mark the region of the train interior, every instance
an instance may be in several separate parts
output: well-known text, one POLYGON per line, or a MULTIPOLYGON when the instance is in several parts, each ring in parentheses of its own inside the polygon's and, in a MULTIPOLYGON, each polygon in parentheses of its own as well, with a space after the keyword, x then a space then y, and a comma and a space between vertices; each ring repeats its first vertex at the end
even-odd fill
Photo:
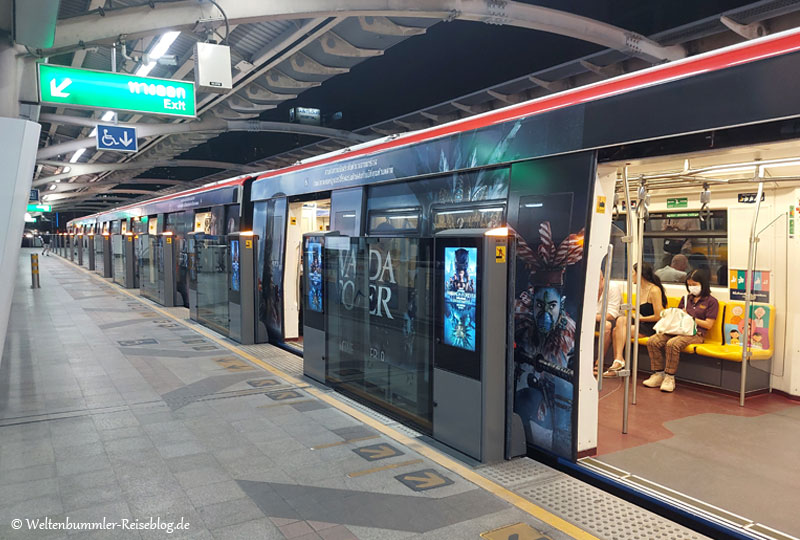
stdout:
MULTIPOLYGON (((800 537, 800 523, 795 516, 800 470, 797 466, 797 443, 800 430, 800 403, 797 399, 800 370, 792 359, 798 347, 795 305, 789 299, 798 297, 798 282, 790 277, 800 254, 794 222, 800 206, 800 158, 794 141, 606 164, 617 170, 616 205, 612 219, 612 283, 623 291, 623 305, 627 299, 626 252, 621 238, 627 234, 621 173, 627 167, 631 205, 640 198, 640 185, 644 178, 649 200, 641 244, 633 228, 634 258, 641 249, 643 262, 651 264, 662 281, 671 307, 688 293, 684 281, 688 272, 700 267, 710 274, 711 293, 719 302, 718 320, 692 354, 681 353, 675 392, 664 392, 641 384, 651 374, 647 346, 638 344, 638 371, 630 373, 630 399, 625 430, 626 377, 604 377, 600 393, 597 455, 583 458, 581 464, 675 504, 743 525, 756 531, 781 532, 800 537), (742 385, 743 314, 751 232, 757 240, 751 284, 751 359, 742 385), (759 180, 763 180, 763 198, 758 205, 759 180), (745 399, 740 407, 740 389, 745 387, 745 399)), ((604 372, 619 354, 613 344, 606 343, 604 372)))
POLYGON ((289 201, 288 206, 288 224, 287 222, 284 282, 284 321, 285 345, 302 350, 303 346, 303 270, 302 243, 303 235, 307 233, 328 231, 330 227, 330 219, 331 199, 329 198, 289 201))

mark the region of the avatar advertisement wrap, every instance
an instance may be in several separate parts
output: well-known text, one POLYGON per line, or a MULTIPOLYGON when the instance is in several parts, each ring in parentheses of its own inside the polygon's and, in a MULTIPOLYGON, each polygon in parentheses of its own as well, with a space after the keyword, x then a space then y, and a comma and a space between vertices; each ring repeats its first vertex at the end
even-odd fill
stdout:
POLYGON ((451 346, 475 352, 476 342, 476 300, 477 248, 473 247, 462 248, 446 247, 444 255, 445 259, 444 308, 444 344, 451 346))
POLYGON ((588 204, 594 177, 595 158, 593 152, 522 163, 512 168, 512 179, 509 223, 517 234, 514 315, 514 412, 522 418, 528 446, 571 460, 576 458, 576 397, 578 358, 576 340, 579 335, 581 308, 585 285, 584 243, 589 214, 588 204))
POLYGON ((322 313, 323 299, 322 252, 322 247, 319 242, 309 241, 307 244, 305 256, 306 265, 307 287, 307 295, 308 309, 322 313))

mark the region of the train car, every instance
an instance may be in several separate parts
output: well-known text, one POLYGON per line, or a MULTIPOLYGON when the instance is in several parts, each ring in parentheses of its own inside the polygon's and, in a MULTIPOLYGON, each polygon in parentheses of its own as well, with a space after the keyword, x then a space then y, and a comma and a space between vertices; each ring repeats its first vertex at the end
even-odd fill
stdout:
MULTIPOLYGON (((142 295, 166 306, 181 306, 191 309, 192 318, 227 334, 229 326, 228 315, 219 315, 227 309, 229 288, 227 282, 233 261, 228 237, 250 230, 252 217, 249 193, 252 177, 242 176, 220 182, 95 214, 68 222, 67 238, 93 238, 92 248, 86 247, 87 253, 93 250, 96 271, 124 287, 139 289, 142 295)), ((79 241, 72 241, 70 245, 80 245, 79 241)), ((79 262, 76 255, 72 261, 79 262)))
MULTIPOLYGON (((795 409, 798 373, 792 373, 791 342, 784 328, 790 313, 787 257, 779 247, 793 238, 796 187, 769 187, 755 226, 755 186, 737 194, 726 173, 744 166, 757 179, 773 173, 771 168, 797 166, 793 142, 767 148, 762 145, 787 137, 782 122, 800 116, 796 71, 800 63, 800 31, 789 31, 424 130, 381 139, 259 175, 252 188, 254 234, 258 237, 258 339, 303 351, 306 373, 476 458, 485 460, 493 439, 484 432, 471 440, 462 433, 497 421, 505 458, 521 451, 557 457, 558 462, 682 508, 747 535, 773 527, 799 533, 791 522, 792 510, 769 496, 752 497, 736 477, 750 456, 751 444, 740 451, 735 418, 795 409), (645 392, 639 386, 652 367, 643 341, 633 343, 641 371, 608 382, 601 395, 593 369, 600 270, 611 243, 616 246, 612 278, 622 279, 629 264, 623 238, 659 271, 685 259, 687 271, 703 269, 720 307, 705 344, 688 348, 678 374, 678 392, 645 392), (695 453, 670 448, 662 405, 678 420, 717 409, 729 414, 725 428, 687 421, 699 454, 721 456, 712 470, 695 453), (507 268, 502 289, 505 316, 502 325, 480 314, 497 298, 480 279, 491 269, 480 235, 507 235, 504 246, 496 244, 496 262, 507 268), (775 219, 784 219, 776 240, 760 242, 752 280, 771 291, 743 304, 748 249, 735 241, 775 219), (643 184, 641 209, 651 204, 640 242, 632 225, 618 227, 626 212, 613 202, 627 189, 633 189, 632 208, 643 184), (499 377, 484 365, 496 332, 503 334, 502 389, 488 390, 499 377), (756 343, 741 363, 743 338, 733 342, 748 308, 756 343), (506 404, 506 414, 492 413, 487 394, 506 404), (664 455, 663 467, 644 458, 655 447, 664 455), (640 400, 629 410, 620 403, 629 393, 640 400), (763 156, 778 156, 762 169, 755 162, 763 156), (691 393, 696 407, 673 397, 691 393), (741 151, 743 164, 724 165, 741 151), (480 416, 479 426, 469 427, 468 416, 480 416), (760 148, 732 149, 756 141, 760 148), (680 156, 662 157, 681 147, 680 156)), ((669 308, 688 292, 674 273, 666 287, 669 308)), ((766 466, 748 476, 764 492, 777 487, 766 466)), ((788 446, 779 470, 793 470, 788 446)), ((775 452, 764 450, 761 463, 774 462, 775 452)))
MULTIPOLYGON (((800 31, 791 30, 420 131, 388 137, 259 175, 241 203, 251 205, 255 276, 254 341, 273 343, 303 354, 305 373, 482 462, 529 453, 703 520, 706 525, 746 538, 778 532, 800 535, 793 518, 793 490, 798 480, 793 458, 800 370, 794 368, 790 269, 799 252, 793 226, 800 199, 792 169, 800 164, 792 121, 799 116, 800 31), (685 279, 696 276, 715 299, 716 309, 704 308, 713 324, 681 352, 676 389, 661 391, 640 385, 658 366, 646 337, 622 338, 626 365, 607 381, 600 376, 595 331, 602 270, 619 286, 639 259, 664 277, 667 308, 689 300, 685 279)), ((95 230, 123 235, 124 213, 111 219, 95 216, 95 230)), ((223 286, 197 280, 199 291, 223 286)), ((630 288, 621 305, 637 303, 630 288)), ((208 247, 195 245, 186 248, 195 255, 208 247)))

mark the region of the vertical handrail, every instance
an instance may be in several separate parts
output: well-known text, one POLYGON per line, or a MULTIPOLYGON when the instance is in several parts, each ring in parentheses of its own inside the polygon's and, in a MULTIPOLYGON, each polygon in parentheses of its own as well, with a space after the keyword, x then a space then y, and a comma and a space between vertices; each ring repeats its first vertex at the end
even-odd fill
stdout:
MULTIPOLYGON (((642 181, 642 186, 640 187, 637 206, 637 242, 636 247, 637 257, 638 279, 636 284, 636 296, 637 302, 642 303, 641 292, 641 276, 643 260, 643 246, 644 230, 646 215, 646 194, 644 186, 644 181, 642 181)), ((640 310, 636 308, 633 336, 633 358, 630 366, 631 374, 632 392, 631 401, 634 406, 637 402, 637 388, 639 345, 638 341, 640 324, 640 310)))
POLYGON ((751 292, 753 275, 755 265, 756 243, 756 231, 761 202, 761 198, 763 191, 763 180, 759 184, 756 199, 756 206, 749 239, 748 261, 746 270, 745 283, 745 310, 743 322, 744 339, 744 343, 742 347, 742 362, 740 382, 740 395, 739 403, 742 408, 745 403, 747 368, 747 363, 751 357, 750 346, 750 312, 752 301, 752 296, 751 292))
POLYGON ((605 324, 607 321, 608 299, 608 294, 610 282, 610 272, 613 256, 613 245, 609 244, 606 259, 606 266, 604 272, 604 287, 602 295, 601 314, 598 343, 599 352, 598 353, 598 366, 597 370, 598 376, 598 394, 602 389, 604 358, 604 354, 606 347, 604 335, 605 335, 605 324))
MULTIPOLYGON (((626 204, 626 235, 622 238, 623 242, 627 244, 627 300, 625 303, 626 314, 625 331, 625 350, 624 354, 625 366, 624 371, 630 367, 630 361, 631 337, 630 333, 631 327, 631 313, 633 297, 632 271, 633 257, 633 247, 631 234, 632 224, 632 210, 629 191, 628 170, 627 166, 623 168, 623 187, 626 204)), ((624 387, 623 420, 623 426, 622 433, 627 435, 628 429, 628 417, 630 386, 630 377, 626 373, 624 387)))

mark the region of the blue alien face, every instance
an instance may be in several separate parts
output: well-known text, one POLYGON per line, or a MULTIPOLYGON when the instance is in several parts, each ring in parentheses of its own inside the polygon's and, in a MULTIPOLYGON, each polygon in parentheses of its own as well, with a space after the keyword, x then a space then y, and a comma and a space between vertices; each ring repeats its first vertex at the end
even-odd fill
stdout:
POLYGON ((546 334, 552 331, 559 321, 561 314, 561 296, 558 290, 552 287, 542 287, 537 289, 534 295, 534 316, 538 330, 541 334, 546 334))

